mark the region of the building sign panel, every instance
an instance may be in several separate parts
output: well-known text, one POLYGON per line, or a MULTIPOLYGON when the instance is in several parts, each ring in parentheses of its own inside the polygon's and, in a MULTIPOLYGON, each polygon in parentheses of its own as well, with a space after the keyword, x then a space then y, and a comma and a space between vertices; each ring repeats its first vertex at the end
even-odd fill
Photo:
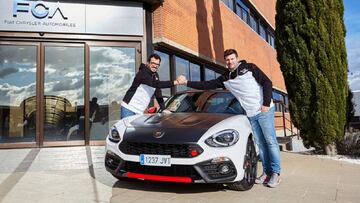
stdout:
POLYGON ((41 1, 17 0, 0 0, 0 31, 13 31, 36 32, 72 33, 93 34, 133 35, 143 35, 143 12, 142 3, 114 1, 97 1, 81 0, 41 1))
POLYGON ((114 34, 121 33, 125 35, 143 35, 143 11, 142 4, 137 3, 133 2, 134 3, 122 3, 122 6, 106 5, 86 4, 86 32, 91 33, 102 34, 100 33, 114 34))

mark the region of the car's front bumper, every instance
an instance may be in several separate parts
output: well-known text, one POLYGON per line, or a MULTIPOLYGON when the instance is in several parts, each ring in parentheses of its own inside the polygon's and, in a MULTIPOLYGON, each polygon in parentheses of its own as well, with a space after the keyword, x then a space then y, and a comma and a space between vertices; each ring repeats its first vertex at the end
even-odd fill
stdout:
POLYGON ((170 167, 150 166, 146 166, 142 165, 138 162, 126 161, 108 149, 105 158, 105 164, 106 170, 112 174, 117 177, 123 177, 157 181, 175 182, 194 183, 225 183, 234 181, 237 175, 236 168, 233 163, 230 159, 217 160, 215 163, 213 159, 201 162, 194 165, 182 165, 174 164, 170 167))

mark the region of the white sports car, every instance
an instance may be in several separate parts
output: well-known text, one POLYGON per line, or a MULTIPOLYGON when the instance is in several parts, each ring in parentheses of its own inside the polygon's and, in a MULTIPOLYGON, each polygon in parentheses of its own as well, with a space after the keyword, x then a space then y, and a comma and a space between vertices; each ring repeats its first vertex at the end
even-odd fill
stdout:
POLYGON ((235 190, 247 190, 253 187, 257 172, 257 148, 254 143, 250 124, 240 104, 230 92, 224 91, 191 91, 176 94, 166 101, 166 110, 157 113, 131 116, 119 121, 112 126, 106 139, 106 148, 105 165, 107 170, 118 179, 127 178, 132 178, 146 180, 191 183, 222 183, 235 190))

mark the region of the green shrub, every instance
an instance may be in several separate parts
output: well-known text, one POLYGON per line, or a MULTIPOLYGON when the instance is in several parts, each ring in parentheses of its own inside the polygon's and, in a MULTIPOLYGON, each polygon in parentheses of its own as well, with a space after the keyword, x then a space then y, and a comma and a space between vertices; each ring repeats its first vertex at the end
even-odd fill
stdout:
POLYGON ((277 52, 277 56, 284 78, 288 94, 291 118, 295 125, 300 131, 300 135, 304 141, 304 145, 307 147, 311 146, 317 149, 327 149, 337 141, 343 139, 346 120, 348 92, 347 71, 347 57, 345 43, 344 7, 342 0, 328 0, 324 1, 314 0, 277 0, 276 7, 276 19, 275 42, 277 52))
POLYGON ((345 135, 344 139, 339 141, 336 143, 338 152, 338 154, 345 155, 353 156, 356 157, 360 157, 360 132, 347 132, 345 135))

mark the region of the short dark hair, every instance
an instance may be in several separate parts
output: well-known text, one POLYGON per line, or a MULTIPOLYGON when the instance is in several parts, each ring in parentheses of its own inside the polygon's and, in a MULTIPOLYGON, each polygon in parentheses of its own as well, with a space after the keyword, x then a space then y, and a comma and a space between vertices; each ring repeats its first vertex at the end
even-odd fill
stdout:
POLYGON ((228 56, 232 54, 235 54, 237 58, 238 56, 238 54, 236 50, 234 49, 228 49, 224 51, 224 59, 228 56))
POLYGON ((148 58, 148 62, 152 61, 151 60, 151 58, 156 58, 154 59, 160 60, 161 63, 161 57, 157 54, 151 54, 148 58))

